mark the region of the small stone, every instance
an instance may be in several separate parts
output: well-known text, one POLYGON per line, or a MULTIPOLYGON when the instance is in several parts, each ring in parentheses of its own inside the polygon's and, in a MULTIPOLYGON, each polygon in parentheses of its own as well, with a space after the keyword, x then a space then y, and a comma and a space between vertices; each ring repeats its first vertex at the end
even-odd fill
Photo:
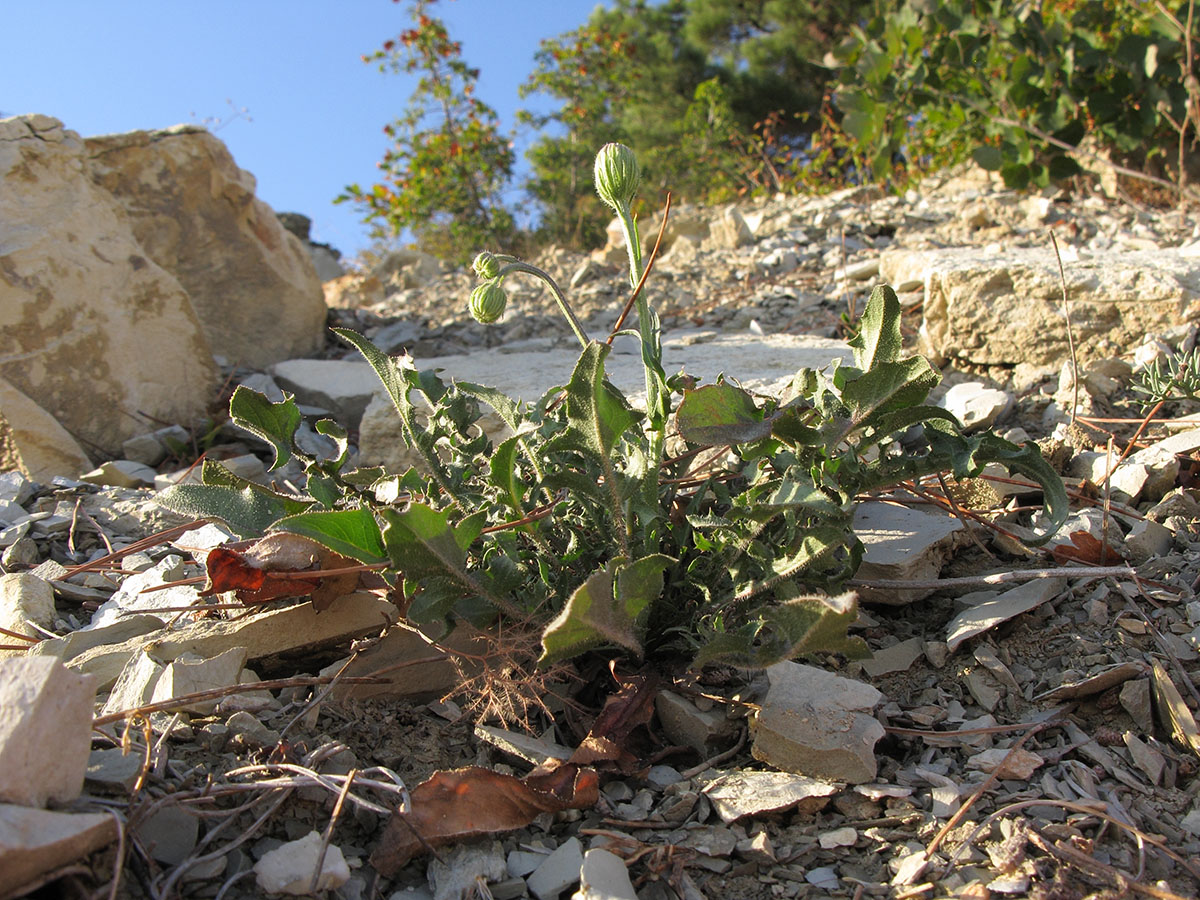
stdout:
POLYGON ((1171 531, 1159 523, 1147 518, 1136 521, 1123 542, 1130 554, 1131 560, 1138 566, 1152 559, 1167 555, 1171 551, 1173 544, 1173 536, 1171 531))
POLYGON ((20 537, 8 546, 0 557, 0 565, 11 572, 16 569, 25 568, 30 568, 38 564, 40 557, 39 549, 35 541, 27 537, 20 537))
MULTIPOLYGON (((53 588, 49 582, 29 573, 8 573, 0 576, 0 627, 23 634, 39 638, 44 637, 31 623, 45 629, 53 627, 56 614, 53 588)), ((0 636, 0 643, 13 643, 15 640, 0 636)))
POLYGON ((847 826, 818 835, 818 843, 824 849, 831 849, 841 847, 849 847, 854 845, 858 838, 858 832, 852 827, 847 826))
POLYGON ((833 867, 827 866, 809 869, 805 874, 805 879, 808 883, 825 890, 829 891, 833 891, 838 889, 840 882, 836 871, 833 867))
POLYGON ((133 460, 123 459, 106 462, 99 467, 80 476, 80 480, 88 483, 126 488, 150 487, 154 485, 157 472, 145 464, 133 460))
MULTIPOLYGON (((304 838, 286 843, 264 855, 254 866, 258 888, 267 893, 282 893, 298 896, 311 896, 310 886, 321 854, 323 841, 319 832, 311 831, 304 838)), ((336 889, 349 880, 350 872, 340 847, 331 843, 326 850, 316 886, 318 892, 336 889)))
POLYGON ((1011 751, 1004 748, 993 748, 974 755, 967 760, 968 767, 978 769, 988 774, 996 773, 999 778, 1027 781, 1045 761, 1040 755, 1020 748, 1011 751))
POLYGON ((526 880, 530 890, 538 900, 556 900, 563 891, 580 880, 583 857, 582 849, 578 838, 572 837, 561 844, 526 880))
POLYGON ((65 803, 77 797, 82 790, 90 749, 96 679, 67 670, 58 659, 43 657, 23 657, 0 660, 0 801, 39 807, 50 801, 65 803))
POLYGON ((497 841, 459 843, 448 852, 442 851, 442 859, 434 859, 428 866, 427 875, 435 900, 456 900, 477 895, 476 889, 479 880, 489 883, 496 883, 505 879, 507 874, 505 860, 501 844, 497 841))
MULTIPOLYGON (((210 659, 203 659, 192 654, 184 654, 167 665, 155 682, 149 702, 158 702, 170 700, 190 694, 216 689, 230 687, 239 683, 239 677, 247 657, 247 649, 240 647, 234 647, 210 659)), ((218 699, 192 702, 179 710, 200 715, 209 715, 216 710, 218 699)))
POLYGON ((661 690, 655 698, 656 709, 665 734, 672 743, 692 747, 703 757, 710 755, 722 741, 731 737, 737 724, 729 720, 722 709, 701 710, 694 701, 671 691, 661 690))
POLYGON ((1149 734, 1153 732, 1153 719, 1151 699, 1151 687, 1147 677, 1128 681, 1122 685, 1119 695, 1119 701, 1122 707, 1130 716, 1143 734, 1149 734))
POLYGON ((8 896, 23 896, 22 886, 36 887, 35 881, 45 873, 60 869, 111 843, 116 839, 118 824, 114 817, 106 813, 78 813, 56 812, 0 803, 0 870, 3 874, 3 888, 8 896))
POLYGON ((250 713, 243 711, 239 711, 231 716, 226 723, 232 740, 247 746, 258 748, 269 748, 274 746, 280 741, 280 734, 264 725, 250 713))
POLYGON ((118 747, 92 750, 88 759, 86 778, 87 784, 94 788, 116 788, 123 792, 131 792, 136 783, 145 763, 145 757, 135 752, 127 753, 118 747))
POLYGON ((134 833, 153 858, 169 865, 177 865, 187 859, 195 848, 199 835, 199 818, 181 806, 167 804, 140 822, 134 833))
POLYGON ((873 780, 877 770, 873 746, 884 734, 884 728, 871 713, 883 695, 873 687, 811 666, 785 661, 772 666, 766 671, 771 685, 759 711, 752 753, 754 757, 782 770, 835 781, 861 783, 873 780))
POLYGON ((572 896, 572 900, 638 900, 638 896, 634 890, 625 862, 619 857, 603 849, 591 849, 584 854, 580 874, 580 889, 572 896))
POLYGON ((989 428, 1002 419, 1012 410, 1014 402, 1013 397, 1005 391, 988 387, 980 382, 966 382, 955 385, 948 390, 940 405, 957 417, 967 432, 989 428))
POLYGON ((756 833, 751 837, 737 842, 735 849, 737 855, 748 862, 753 862, 762 865, 772 865, 777 862, 777 855, 768 834, 764 831, 756 833))
POLYGON ((646 783, 657 790, 663 790, 683 780, 682 775, 673 767, 666 765, 656 765, 651 767, 646 776, 646 783))
POLYGON ((730 824, 742 818, 787 810, 794 808, 801 814, 815 813, 824 807, 830 797, 838 792, 839 785, 785 772, 769 772, 744 770, 722 774, 706 785, 703 790, 723 823, 730 824))
POLYGON ((907 671, 922 653, 924 642, 919 636, 873 652, 871 659, 863 660, 862 665, 865 672, 873 678, 896 672, 907 671))
POLYGON ((922 646, 923 651, 926 658, 929 663, 936 668, 942 668, 946 663, 949 656, 949 649, 947 643, 940 641, 925 641, 922 646))
POLYGON ((507 855, 506 866, 508 874, 513 877, 524 877, 536 870, 547 857, 547 855, 524 850, 513 850, 507 855))

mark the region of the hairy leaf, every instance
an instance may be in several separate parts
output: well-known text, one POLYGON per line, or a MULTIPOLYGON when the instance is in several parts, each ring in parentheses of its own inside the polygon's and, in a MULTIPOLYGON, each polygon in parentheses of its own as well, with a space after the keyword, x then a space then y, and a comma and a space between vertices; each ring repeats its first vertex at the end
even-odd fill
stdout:
POLYGON ((277 403, 271 402, 265 395, 244 386, 238 386, 231 397, 229 409, 233 424, 250 432, 272 445, 276 455, 268 471, 274 471, 287 463, 292 455, 294 434, 301 424, 302 417, 294 401, 290 396, 277 403))
POLYGON ((616 644, 639 654, 643 651, 637 622, 652 603, 661 595, 663 584, 663 570, 674 561, 665 555, 654 554, 639 559, 631 563, 620 557, 611 559, 572 594, 563 610, 545 629, 542 639, 543 646, 542 663, 570 657, 589 649, 607 644, 616 644))
POLYGON ((771 435, 773 419, 766 419, 748 392, 727 383, 709 385, 685 392, 676 414, 679 430, 686 441, 702 445, 713 446, 748 443, 771 435))
POLYGON ((867 649, 861 639, 847 636, 846 630, 857 618, 856 594, 846 593, 832 597, 814 595, 796 597, 764 611, 762 621, 737 631, 716 634, 701 648, 692 664, 695 669, 710 664, 724 664, 743 668, 760 669, 803 654, 819 651, 840 652, 853 658, 867 656, 867 649))
POLYGON ((893 362, 899 359, 902 349, 902 339, 900 327, 901 308, 895 291, 889 285, 878 285, 872 291, 859 324, 859 333, 847 343, 853 350, 856 367, 868 372, 879 364, 893 362))
POLYGON ((280 531, 303 536, 314 540, 337 553, 365 563, 377 563, 388 559, 379 527, 370 509, 363 508, 331 511, 326 510, 306 512, 279 520, 271 527, 271 531, 280 531))
POLYGON ((277 520, 295 511, 271 493, 247 487, 240 489, 228 486, 187 484, 173 486, 154 496, 156 502, 180 514, 196 518, 219 520, 241 537, 250 538, 264 534, 277 520))

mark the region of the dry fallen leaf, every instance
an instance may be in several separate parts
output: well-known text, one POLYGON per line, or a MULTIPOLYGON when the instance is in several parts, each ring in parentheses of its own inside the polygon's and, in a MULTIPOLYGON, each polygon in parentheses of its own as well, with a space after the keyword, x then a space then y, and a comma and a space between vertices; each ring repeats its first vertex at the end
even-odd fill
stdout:
POLYGON ((372 866, 382 875, 390 876, 426 850, 476 836, 514 830, 529 825, 539 814, 573 808, 583 809, 593 806, 598 801, 599 783, 596 771, 567 763, 520 778, 477 767, 437 772, 410 793, 410 812, 394 812, 371 859, 372 866))
POLYGON ((1080 531, 1069 535, 1072 545, 1058 545, 1053 548, 1052 555, 1055 561, 1061 564, 1067 562, 1079 562, 1097 565, 1113 564, 1115 561, 1123 559, 1121 551, 1110 544, 1103 543, 1088 532, 1080 531))
POLYGON ((1155 705, 1163 722, 1169 725, 1172 740, 1182 746, 1200 754, 1200 731, 1193 715, 1184 701, 1182 696, 1160 663, 1155 661, 1152 670, 1152 681, 1154 692, 1155 705))
POLYGON ((627 772, 636 771, 642 765, 627 748, 628 737, 635 728, 649 721, 653 708, 654 694, 652 678, 635 677, 624 680, 620 691, 609 698, 585 740, 565 764, 554 759, 520 779, 477 767, 437 772, 411 792, 408 811, 395 810, 370 861, 379 873, 387 877, 427 850, 470 837, 514 830, 530 824, 540 813, 591 807, 598 801, 599 777, 592 765, 627 772))
POLYGON ((279 598, 311 595, 314 608, 318 611, 326 609, 335 599, 356 589, 360 577, 357 571, 321 578, 320 570, 336 570, 356 566, 356 562, 333 552, 308 538, 278 532, 252 542, 216 547, 208 553, 205 562, 207 581, 200 595, 205 596, 232 591, 240 602, 251 606, 279 598))

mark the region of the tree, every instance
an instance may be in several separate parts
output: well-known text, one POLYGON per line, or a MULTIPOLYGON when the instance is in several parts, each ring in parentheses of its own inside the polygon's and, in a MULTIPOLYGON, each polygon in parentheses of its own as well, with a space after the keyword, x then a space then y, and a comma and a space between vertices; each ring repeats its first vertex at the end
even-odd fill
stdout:
POLYGON ((644 0, 618 0, 612 9, 597 8, 584 26, 543 43, 522 95, 546 94, 561 103, 549 114, 523 113, 523 121, 544 132, 528 154, 534 172, 526 187, 542 209, 542 238, 587 247, 601 240, 608 213, 590 195, 590 166, 595 147, 617 140, 637 149, 648 188, 648 202, 657 202, 652 190, 669 187, 679 199, 713 202, 758 189, 777 190, 781 185, 779 165, 797 157, 810 127, 799 115, 817 112, 830 73, 811 61, 845 31, 852 16, 865 2, 842 4, 798 3, 793 0, 669 0, 654 5, 644 0))
POLYGON ((336 202, 351 200, 364 209, 364 221, 374 223, 376 237, 412 232, 420 248, 457 262, 467 262, 482 245, 506 249, 516 233, 513 217, 501 204, 499 195, 512 178, 514 155, 509 137, 501 134, 496 112, 474 95, 479 71, 468 66, 461 56, 461 44, 450 39, 444 23, 427 12, 437 0, 412 0, 408 11, 413 25, 362 60, 378 63, 380 70, 421 75, 403 114, 382 130, 394 141, 379 164, 383 180, 365 190, 357 184, 349 185, 336 202))

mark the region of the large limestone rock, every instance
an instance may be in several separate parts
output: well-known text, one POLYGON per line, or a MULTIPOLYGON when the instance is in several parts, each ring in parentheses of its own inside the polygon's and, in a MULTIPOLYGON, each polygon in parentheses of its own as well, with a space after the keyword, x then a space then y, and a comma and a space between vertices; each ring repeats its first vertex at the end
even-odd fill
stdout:
POLYGON ((286 230, 269 206, 256 198, 254 175, 238 168, 224 143, 201 127, 179 126, 169 129, 87 138, 87 163, 93 180, 125 208, 145 255, 175 275, 189 294, 212 350, 232 362, 260 368, 280 360, 313 352, 322 346, 326 312, 321 284, 304 242, 286 230))
POLYGON ((0 471, 20 471, 34 480, 48 482, 54 475, 86 472, 93 467, 87 455, 75 440, 53 416, 22 392, 13 387, 6 379, 0 377, 0 471))
MULTIPOLYGON (((0 444, 4 444, 4 467, 18 466, 31 475, 74 460, 82 465, 80 445, 116 456, 124 440, 146 430, 151 421, 189 422, 201 415, 217 383, 212 355, 188 296, 176 278, 153 260, 135 238, 126 212, 112 196, 91 181, 85 143, 51 117, 35 115, 0 120, 0 377, 7 383, 0 397, 0 444), (62 434, 36 430, 51 417, 73 436, 57 459, 49 449, 62 434)), ((78 471, 64 470, 52 474, 75 475, 78 471)))
MULTIPOLYGON (((1052 249, 1006 248, 1002 255, 973 247, 917 251, 897 249, 883 252, 880 264, 881 278, 890 284, 921 283, 925 289, 921 350, 938 361, 955 360, 988 365, 1052 365, 1068 357, 1068 342, 1058 265, 1052 249)), ((1173 250, 1145 250, 1063 260, 1075 338, 1082 362, 1139 345, 1145 334, 1159 332, 1200 318, 1200 261, 1173 250)))

